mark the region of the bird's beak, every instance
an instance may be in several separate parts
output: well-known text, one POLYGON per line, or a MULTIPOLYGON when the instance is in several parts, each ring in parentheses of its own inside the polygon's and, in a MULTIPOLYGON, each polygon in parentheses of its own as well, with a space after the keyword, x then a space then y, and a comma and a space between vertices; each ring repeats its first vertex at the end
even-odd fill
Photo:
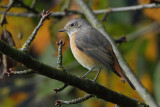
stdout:
POLYGON ((60 32, 66 32, 66 29, 62 29, 60 30, 58 31, 60 32))

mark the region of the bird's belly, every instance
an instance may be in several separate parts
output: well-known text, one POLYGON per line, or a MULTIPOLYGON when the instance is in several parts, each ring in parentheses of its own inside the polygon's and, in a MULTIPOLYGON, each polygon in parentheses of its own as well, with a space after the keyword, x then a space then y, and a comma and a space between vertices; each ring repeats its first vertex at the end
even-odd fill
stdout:
POLYGON ((70 38, 70 44, 72 52, 77 61, 84 67, 90 70, 94 67, 96 67, 100 64, 98 62, 89 56, 87 55, 82 51, 78 49, 75 43, 75 35, 71 35, 73 36, 70 38))

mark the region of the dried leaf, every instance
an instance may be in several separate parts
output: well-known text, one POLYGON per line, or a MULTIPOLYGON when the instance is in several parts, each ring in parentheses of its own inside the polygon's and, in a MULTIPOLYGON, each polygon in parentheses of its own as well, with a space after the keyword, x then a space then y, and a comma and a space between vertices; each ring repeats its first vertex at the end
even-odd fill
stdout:
MULTIPOLYGON (((4 54, 0 54, 0 78, 3 78, 5 72, 8 72, 8 69, 15 66, 16 64, 17 63, 13 60, 9 58, 5 55, 4 54)), ((6 30, 2 31, 2 33, 0 39, 4 41, 10 45, 11 46, 15 46, 15 44, 12 37, 11 33, 5 29, 6 30)))
POLYGON ((7 43, 11 46, 15 46, 14 39, 13 41, 12 34, 10 32, 5 29, 6 30, 2 31, 1 38, 1 40, 5 41, 7 43))

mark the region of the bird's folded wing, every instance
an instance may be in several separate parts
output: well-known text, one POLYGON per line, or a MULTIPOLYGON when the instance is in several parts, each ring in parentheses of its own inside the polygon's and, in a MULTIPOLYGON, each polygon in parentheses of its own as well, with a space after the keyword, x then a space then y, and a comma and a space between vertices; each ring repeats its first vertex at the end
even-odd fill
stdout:
POLYGON ((99 32, 93 28, 86 30, 90 32, 87 32, 86 34, 85 30, 82 32, 77 34, 75 40, 76 46, 82 51, 92 58, 106 67, 111 70, 118 75, 120 75, 115 72, 113 68, 114 63, 114 59, 110 52, 111 47, 112 49, 111 45, 107 39, 99 32))

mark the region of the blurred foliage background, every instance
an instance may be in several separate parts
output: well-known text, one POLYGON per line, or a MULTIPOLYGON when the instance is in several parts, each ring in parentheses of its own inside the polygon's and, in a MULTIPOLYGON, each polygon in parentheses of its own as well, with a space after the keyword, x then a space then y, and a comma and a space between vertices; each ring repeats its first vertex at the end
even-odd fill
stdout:
MULTIPOLYGON (((160 23, 160 9, 145 9, 143 10, 133 11, 112 13, 108 14, 107 19, 103 23, 107 30, 110 35, 115 39, 121 37, 122 35, 126 35, 128 41, 119 45, 118 46, 120 50, 131 67, 146 88, 151 92, 158 102, 160 102, 160 83, 159 85, 160 77, 160 39, 159 35, 160 33, 158 24, 160 23)), ((80 90, 70 86, 58 94, 54 95, 54 89, 62 86, 63 83, 40 75, 34 74, 29 74, 31 75, 15 76, 9 77, 5 76, 0 81, 0 107, 28 107, 32 106, 37 107, 54 107, 55 101, 56 99, 68 100, 80 97, 86 94, 80 90)), ((80 76, 87 72, 87 69, 83 68, 74 58, 69 47, 69 40, 68 36, 64 33, 59 33, 58 30, 62 29, 68 20, 78 17, 83 17, 79 15, 72 15, 67 17, 63 17, 51 18, 43 23, 43 25, 38 32, 36 37, 29 50, 29 54, 36 58, 40 61, 56 68, 57 54, 57 50, 56 41, 63 40, 66 44, 63 49, 63 65, 67 71, 75 75, 80 76)), ((23 44, 27 39, 30 35, 38 23, 40 19, 37 17, 33 18, 13 16, 6 16, 8 24, 4 26, 11 33, 17 49, 21 48, 23 44)), ((123 84, 118 77, 114 74, 110 72, 103 70, 100 74, 98 78, 97 82, 110 89, 115 91, 120 92, 130 97, 142 100, 136 91, 133 91, 127 84, 123 84)), ((74 1, 75 0, 37 0, 35 6, 35 10, 42 12, 43 9, 47 10, 51 8, 51 12, 62 11, 66 8, 73 10, 80 10, 74 1)), ((150 2, 149 0, 85 0, 92 8, 94 10, 104 9, 108 8, 128 6, 136 5, 141 4, 146 4, 150 2)), ((72 105, 63 105, 63 107, 113 107, 114 104, 95 98, 92 98, 80 104, 72 105)), ((17 13, 21 13, 28 12, 26 8, 20 7, 12 7, 9 12, 17 13)), ((9 0, 0 0, 0 6, 7 5, 9 4, 9 0)), ((31 6, 33 0, 22 0, 26 5, 31 6)), ((87 77, 91 79, 95 76, 96 72, 91 72, 87 77)), ((21 64, 17 64, 20 65, 15 69, 26 69, 21 64)), ((103 18, 104 14, 98 15, 97 16, 100 20, 103 18)), ((0 8, 0 11, 4 11, 6 8, 0 8)), ((2 33, 2 29, 1 27, 0 33, 2 33)))

